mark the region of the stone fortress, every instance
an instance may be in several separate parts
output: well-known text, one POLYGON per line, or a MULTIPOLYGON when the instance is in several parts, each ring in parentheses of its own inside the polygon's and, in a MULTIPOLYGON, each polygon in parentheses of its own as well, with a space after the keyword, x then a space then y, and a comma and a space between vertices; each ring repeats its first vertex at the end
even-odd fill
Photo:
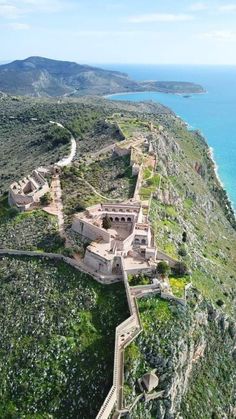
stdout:
POLYGON ((143 270, 151 270, 155 266, 156 250, 154 243, 154 239, 146 216, 143 215, 142 207, 140 202, 129 202, 120 204, 101 204, 89 208, 84 212, 76 215, 72 226, 72 229, 87 239, 91 240, 91 244, 87 247, 84 259, 84 263, 98 272, 105 275, 120 275, 120 258, 124 257, 125 269, 130 273, 134 273, 143 270), (103 226, 104 219, 109 219, 111 227, 106 230, 103 226))
POLYGON ((40 198, 46 194, 50 189, 49 185, 39 168, 38 170, 33 170, 33 172, 28 176, 18 182, 15 182, 10 185, 8 199, 10 206, 15 206, 21 211, 25 211, 33 208, 40 202, 40 198))
POLYGON ((155 244, 155 240, 148 219, 148 214, 150 202, 142 201, 139 194, 142 185, 143 171, 145 164, 155 170, 156 160, 152 152, 152 144, 144 137, 140 135, 116 144, 114 148, 113 153, 119 156, 130 155, 130 165, 132 169, 132 175, 137 177, 135 190, 132 198, 126 202, 120 203, 108 203, 96 205, 88 208, 84 212, 76 214, 71 228, 84 239, 90 242, 85 253, 84 262, 87 266, 100 274, 101 279, 106 280, 106 277, 118 279, 121 274, 121 257, 123 260, 125 271, 129 274, 136 274, 142 272, 150 273, 156 269, 156 256, 157 252, 155 244), (104 219, 108 219, 111 227, 107 229, 103 228, 104 219))

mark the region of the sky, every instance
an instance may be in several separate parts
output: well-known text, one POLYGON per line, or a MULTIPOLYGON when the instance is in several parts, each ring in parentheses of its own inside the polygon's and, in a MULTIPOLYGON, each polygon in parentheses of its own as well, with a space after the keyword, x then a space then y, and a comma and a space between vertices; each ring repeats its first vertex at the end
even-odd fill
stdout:
POLYGON ((106 64, 110 63, 131 64, 191 64, 222 65, 227 64, 236 65, 236 0, 208 0, 204 1, 178 0, 0 0, 0 62, 22 59, 34 55, 57 59, 75 61, 82 64, 106 64))

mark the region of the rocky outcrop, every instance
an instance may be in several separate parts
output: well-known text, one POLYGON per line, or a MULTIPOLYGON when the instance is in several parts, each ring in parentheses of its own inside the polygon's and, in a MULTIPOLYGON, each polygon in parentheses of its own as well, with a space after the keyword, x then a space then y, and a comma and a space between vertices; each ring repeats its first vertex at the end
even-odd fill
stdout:
MULTIPOLYGON (((231 418, 235 408, 233 394, 229 395, 229 388, 233 389, 234 373, 231 366, 236 357, 234 344, 236 336, 235 327, 231 319, 205 301, 195 289, 188 289, 188 306, 186 310, 182 308, 171 306, 178 321, 163 325, 163 330, 158 330, 159 339, 154 335, 150 338, 141 335, 138 340, 138 345, 144 354, 144 364, 150 368, 156 368, 156 373, 159 378, 159 384, 156 391, 161 393, 160 397, 145 403, 141 400, 130 414, 129 418, 143 418, 150 419, 154 417, 161 419, 170 419, 181 418, 185 419, 202 417, 207 418, 217 417, 222 418, 231 418), (224 385, 222 376, 228 368, 228 385, 224 385), (214 387, 218 382, 218 388, 214 387), (199 416, 196 415, 199 410, 199 416)), ((136 362, 135 367, 136 373, 140 368, 140 363, 136 362)), ((132 377, 127 372, 129 379, 132 377)))

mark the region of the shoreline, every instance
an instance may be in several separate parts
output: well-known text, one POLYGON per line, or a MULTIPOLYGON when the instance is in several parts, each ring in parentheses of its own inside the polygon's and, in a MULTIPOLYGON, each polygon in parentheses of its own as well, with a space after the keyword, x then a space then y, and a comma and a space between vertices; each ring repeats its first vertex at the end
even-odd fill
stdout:
MULTIPOLYGON (((221 187, 225 190, 225 186, 222 180, 221 179, 218 171, 219 167, 214 157, 214 148, 210 146, 207 143, 208 147, 208 153, 209 157, 211 160, 213 164, 215 175, 221 187)), ((233 206, 233 203, 229 197, 227 191, 227 195, 230 201, 232 206, 233 206)))
MULTIPOLYGON (((166 92, 160 91, 146 90, 144 91, 137 91, 131 92, 133 91, 127 92, 122 92, 114 93, 103 95, 103 98, 108 99, 114 96, 127 95, 141 94, 146 93, 150 93, 170 95, 170 94, 176 96, 183 96, 187 95, 191 96, 196 95, 201 95, 208 94, 208 91, 200 92, 195 92, 191 93, 187 92, 183 93, 175 92, 166 92)), ((121 100, 123 100, 122 98, 121 100)), ((127 101, 129 101, 128 99, 127 101)))

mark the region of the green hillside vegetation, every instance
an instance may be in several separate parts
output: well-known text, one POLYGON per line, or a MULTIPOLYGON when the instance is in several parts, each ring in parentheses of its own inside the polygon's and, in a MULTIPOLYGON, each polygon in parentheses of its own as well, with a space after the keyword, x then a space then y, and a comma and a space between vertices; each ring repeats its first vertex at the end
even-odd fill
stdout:
POLYGON ((197 323, 197 313, 205 316, 210 308, 198 295, 192 293, 187 309, 161 300, 157 297, 147 298, 139 300, 139 306, 143 330, 142 334, 125 350, 125 393, 126 405, 132 403, 140 392, 137 382, 146 372, 157 369, 156 373, 159 378, 158 392, 165 391, 165 396, 144 404, 141 400, 129 416, 133 419, 160 417, 164 410, 168 416, 171 404, 167 397, 170 388, 178 383, 182 391, 190 360, 186 356, 190 347, 196 352, 201 345, 206 345, 205 356, 199 360, 194 369, 188 390, 181 403, 181 398, 177 391, 175 404, 184 419, 203 417, 207 419, 214 417, 221 418, 223 413, 230 417, 230 407, 233 403, 234 371, 232 367, 232 356, 230 351, 233 341, 233 322, 228 331, 224 330, 213 321, 209 320, 203 325, 197 323))
POLYGON ((110 155, 101 156, 101 159, 89 164, 78 164, 76 163, 69 168, 65 168, 61 177, 61 181, 63 193, 63 199, 65 214, 69 216, 73 215, 76 212, 83 210, 87 207, 102 202, 107 202, 105 198, 121 201, 126 200, 132 197, 134 192, 136 181, 136 176, 132 176, 132 171, 130 166, 129 168, 129 157, 114 157, 110 155), (102 195, 102 197, 96 194, 86 182, 87 182, 94 188, 97 193, 102 195))
POLYGON ((0 199, 0 248, 24 250, 36 250, 50 252, 60 252, 64 247, 64 242, 59 235, 57 219, 55 216, 51 216, 40 210, 23 213, 19 213, 13 208, 9 208, 6 195, 0 199))
POLYGON ((112 383, 115 328, 128 314, 124 289, 121 283, 107 287, 100 285, 90 277, 75 270, 62 262, 55 263, 50 261, 31 258, 0 258, 0 286, 1 302, 0 323, 1 327, 0 390, 1 398, 0 417, 5 418, 29 417, 42 418, 51 417, 60 419, 80 417, 86 419, 95 417, 112 383))

